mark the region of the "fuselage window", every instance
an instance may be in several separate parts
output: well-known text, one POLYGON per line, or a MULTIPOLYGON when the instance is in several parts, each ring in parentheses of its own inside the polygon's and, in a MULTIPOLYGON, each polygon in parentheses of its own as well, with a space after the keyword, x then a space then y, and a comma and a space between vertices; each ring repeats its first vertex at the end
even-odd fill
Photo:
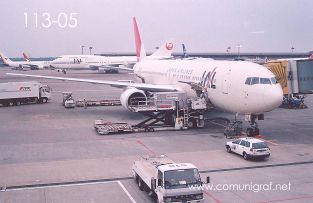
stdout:
POLYGON ((251 83, 251 85, 258 84, 260 83, 259 79, 261 79, 257 77, 253 77, 251 83))
POLYGON ((263 84, 271 84, 271 80, 268 78, 260 78, 260 83, 263 84))

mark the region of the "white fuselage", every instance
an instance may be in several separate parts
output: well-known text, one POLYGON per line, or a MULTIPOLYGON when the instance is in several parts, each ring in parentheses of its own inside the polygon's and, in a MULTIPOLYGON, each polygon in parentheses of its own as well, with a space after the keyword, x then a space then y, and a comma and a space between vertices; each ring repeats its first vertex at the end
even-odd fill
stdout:
POLYGON ((130 64, 135 64, 137 59, 136 57, 132 56, 110 57, 91 55, 66 55, 58 57, 56 59, 51 62, 51 66, 55 68, 62 69, 93 69, 95 66, 94 70, 97 67, 101 67, 117 65, 124 65, 126 66, 130 64))
POLYGON ((27 68, 32 69, 32 68, 37 69, 41 69, 48 68, 50 64, 50 61, 9 61, 11 62, 6 62, 5 65, 6 65, 13 68, 18 69, 18 68, 23 69, 27 68))
MULTIPOLYGON (((53 68, 60 69, 86 69, 99 70, 99 68, 101 68, 117 66, 121 65, 127 67, 132 67, 137 61, 137 57, 135 56, 108 56, 88 55, 65 55, 58 57, 50 63, 53 68)), ((167 57, 162 56, 148 56, 145 58, 150 59, 163 59, 167 57)))
POLYGON ((190 84, 202 84, 208 97, 214 106, 232 112, 243 114, 260 114, 264 112, 270 111, 276 108, 281 104, 283 97, 282 89, 279 83, 260 84, 260 77, 264 81, 269 81, 266 79, 274 79, 275 75, 266 68, 260 65, 254 63, 242 61, 208 61, 201 60, 197 61, 179 60, 167 60, 154 61, 145 60, 134 65, 134 73, 146 83, 162 85, 175 85, 179 90, 184 91, 191 97, 196 97, 196 92, 192 89, 190 84), (251 85, 245 84, 247 79, 252 77, 259 78, 259 84, 255 84, 251 85))

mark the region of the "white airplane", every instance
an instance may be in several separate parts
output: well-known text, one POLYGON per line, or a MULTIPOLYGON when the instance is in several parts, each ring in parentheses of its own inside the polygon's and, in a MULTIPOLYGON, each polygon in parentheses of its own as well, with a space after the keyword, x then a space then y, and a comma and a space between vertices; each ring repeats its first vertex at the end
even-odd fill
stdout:
POLYGON ((49 67, 49 65, 50 61, 12 61, 1 52, 0 53, 0 58, 3 62, 3 64, 16 70, 32 70, 41 69, 49 67))
POLYGON ((254 63, 243 61, 195 60, 145 60, 145 52, 141 41, 135 17, 133 20, 135 29, 136 47, 136 51, 139 62, 134 65, 134 73, 143 83, 133 83, 118 81, 99 80, 48 76, 7 73, 9 75, 23 76, 39 78, 73 81, 107 85, 124 89, 120 97, 121 102, 124 107, 130 110, 130 102, 132 98, 137 97, 146 98, 149 92, 174 91, 182 91, 187 93, 188 97, 197 97, 201 95, 205 95, 211 104, 220 109, 239 114, 247 115, 251 126, 250 131, 253 130, 252 134, 258 134, 260 128, 254 127, 257 119, 263 119, 264 113, 272 110, 278 107, 281 103, 283 99, 283 92, 281 86, 277 82, 273 73, 263 66, 254 63))
MULTIPOLYGON (((60 70, 64 73, 66 73, 66 70, 73 69, 77 70, 82 69, 97 70, 100 72, 118 72, 118 70, 128 70, 133 71, 132 68, 137 61, 137 56, 108 56, 86 55, 64 55, 57 58, 51 62, 50 67, 60 70)), ((168 59, 172 57, 173 48, 174 44, 174 39, 170 39, 161 46, 151 55, 146 58, 149 59, 168 59)))

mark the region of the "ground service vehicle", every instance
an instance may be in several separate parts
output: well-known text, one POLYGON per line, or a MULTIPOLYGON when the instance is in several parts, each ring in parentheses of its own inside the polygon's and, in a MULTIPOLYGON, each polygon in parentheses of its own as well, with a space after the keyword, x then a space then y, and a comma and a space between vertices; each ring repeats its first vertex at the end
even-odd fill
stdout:
POLYGON ((34 103, 46 103, 51 97, 51 89, 49 86, 41 84, 40 82, 32 81, 30 82, 16 82, 0 83, 0 104, 3 106, 11 106, 23 104, 34 103))
MULTIPOLYGON (((184 202, 188 203, 199 202, 203 202, 203 192, 202 188, 198 188, 204 183, 202 183, 199 172, 196 166, 190 163, 176 163, 171 160, 165 155, 153 155, 143 157, 139 160, 134 162, 132 169, 133 175, 137 183, 140 190, 145 190, 155 195, 157 202, 184 202), (191 187, 195 188, 197 189, 191 189, 191 187)), ((209 182, 209 178, 207 178, 207 182, 209 182)))
POLYGON ((270 155, 270 150, 266 143, 263 141, 255 138, 247 137, 245 138, 240 138, 234 141, 230 141, 226 143, 226 149, 228 153, 233 152, 243 156, 244 159, 255 158, 268 158, 270 155))

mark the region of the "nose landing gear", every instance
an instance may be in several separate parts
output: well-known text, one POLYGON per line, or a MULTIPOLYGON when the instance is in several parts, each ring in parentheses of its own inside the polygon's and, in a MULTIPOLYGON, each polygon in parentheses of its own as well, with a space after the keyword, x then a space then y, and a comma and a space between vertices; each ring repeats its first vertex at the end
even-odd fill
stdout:
POLYGON ((260 120, 264 120, 264 114, 257 115, 253 115, 254 114, 250 115, 246 115, 246 119, 249 123, 250 125, 251 126, 247 128, 246 133, 248 137, 254 137, 258 135, 259 135, 260 131, 258 127, 258 125, 256 121, 256 119, 260 120))

